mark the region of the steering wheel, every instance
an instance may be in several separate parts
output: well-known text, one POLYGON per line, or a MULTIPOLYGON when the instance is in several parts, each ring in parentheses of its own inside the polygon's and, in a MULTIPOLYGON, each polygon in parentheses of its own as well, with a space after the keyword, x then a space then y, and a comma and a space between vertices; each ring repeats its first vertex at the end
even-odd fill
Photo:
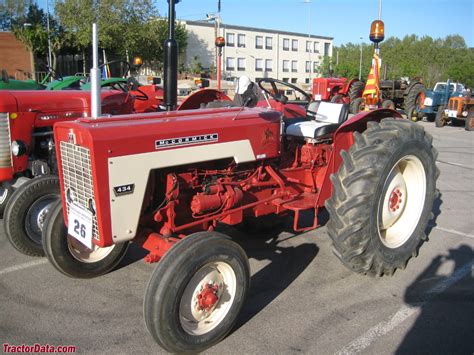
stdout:
POLYGON ((141 94, 139 95, 134 95, 135 99, 142 101, 147 101, 149 98, 147 94, 139 89, 140 85, 136 79, 137 78, 131 77, 130 76, 127 80, 127 87, 128 91, 135 91, 141 94))
POLYGON ((294 85, 287 82, 272 78, 263 78, 258 80, 257 79, 257 83, 260 88, 273 99, 279 102, 285 103, 289 100, 285 95, 281 94, 277 87, 276 83, 286 87, 287 87, 300 93, 307 99, 308 103, 313 100, 312 99, 311 95, 306 92, 300 88, 294 85), (271 85, 272 91, 268 90, 267 88, 263 87, 263 83, 268 83, 271 85))
POLYGON ((51 67, 45 64, 42 64, 41 67, 45 69, 48 73, 48 75, 42 80, 41 84, 45 84, 48 80, 50 76, 51 77, 56 80, 61 81, 62 81, 65 79, 51 67))
POLYGON ((130 64, 126 61, 122 60, 118 59, 120 60, 115 60, 101 64, 98 68, 98 69, 102 69, 103 67, 107 65, 110 66, 111 64, 118 63, 125 64, 126 71, 119 73, 121 74, 120 77, 125 77, 130 71, 131 73, 131 68, 130 64))

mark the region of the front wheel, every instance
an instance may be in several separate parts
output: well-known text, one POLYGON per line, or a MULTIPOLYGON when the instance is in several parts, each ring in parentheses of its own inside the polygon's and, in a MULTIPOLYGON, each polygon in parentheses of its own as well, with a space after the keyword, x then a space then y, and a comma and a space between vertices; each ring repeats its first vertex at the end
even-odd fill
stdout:
POLYGON ((333 103, 344 103, 344 96, 340 94, 337 94, 331 98, 330 102, 333 103))
POLYGON ((470 131, 474 131, 474 110, 470 109, 472 110, 468 113, 468 117, 466 118, 465 125, 465 130, 470 131))
POLYGON ((74 238, 68 235, 66 226, 64 222, 62 205, 61 201, 57 201, 51 208, 50 212, 43 228, 43 246, 45 253, 49 260, 56 269, 69 277, 86 279, 96 277, 105 274, 115 268, 126 254, 129 242, 114 245, 102 248, 94 245, 93 249, 90 249, 74 238))
POLYGON ((426 239, 425 230, 429 221, 436 193, 436 182, 439 172, 435 164, 437 153, 432 144, 432 137, 424 131, 423 127, 406 120, 384 119, 381 123, 369 122, 367 130, 361 134, 354 132, 354 143, 349 150, 341 153, 343 162, 337 173, 330 176, 334 189, 332 197, 325 202, 330 215, 328 231, 333 243, 334 252, 347 267, 356 272, 373 276, 392 275, 397 268, 404 268, 410 258, 416 256, 419 248, 426 239))
POLYGON ((438 109, 438 110, 435 117, 435 126, 439 128, 443 127, 445 126, 447 122, 445 112, 445 106, 440 106, 438 109))
POLYGON ((0 184, 0 218, 2 218, 4 213, 5 208, 7 203, 11 197, 11 196, 14 191, 13 187, 11 185, 4 182, 0 184))
POLYGON ((59 181, 57 177, 48 175, 31 179, 24 183, 18 188, 13 193, 5 208, 4 219, 5 234, 11 243, 13 247, 23 254, 31 256, 44 256, 41 238, 45 220, 53 203, 59 199, 59 181))
POLYGON ((410 121, 416 122, 420 119, 420 115, 415 107, 413 107, 409 109, 407 113, 407 119, 412 120, 410 121))
POLYGON ((250 274, 247 256, 241 247, 224 235, 216 232, 199 232, 185 238, 170 249, 161 260, 152 275, 146 290, 144 305, 144 315, 147 328, 157 343, 169 352, 183 353, 187 352, 194 353, 201 352, 222 340, 233 328, 248 292, 250 274))
POLYGON ((391 100, 384 100, 382 103, 382 108, 385 109, 390 109, 395 110, 395 105, 393 101, 391 100))

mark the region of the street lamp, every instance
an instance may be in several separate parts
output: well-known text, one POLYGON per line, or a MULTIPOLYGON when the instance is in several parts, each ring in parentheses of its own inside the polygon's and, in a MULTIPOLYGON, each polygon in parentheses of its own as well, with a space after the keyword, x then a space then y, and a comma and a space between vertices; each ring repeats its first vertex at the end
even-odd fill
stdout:
POLYGON ((360 40, 361 40, 360 45, 360 57, 359 74, 359 82, 361 79, 362 63, 362 62, 363 44, 362 39, 363 41, 363 37, 361 35, 360 40))

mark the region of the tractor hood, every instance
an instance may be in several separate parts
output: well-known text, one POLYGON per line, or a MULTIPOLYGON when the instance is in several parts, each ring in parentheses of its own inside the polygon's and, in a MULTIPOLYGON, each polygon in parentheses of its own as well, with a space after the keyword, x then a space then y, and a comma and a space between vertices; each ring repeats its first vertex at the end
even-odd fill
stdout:
POLYGON ((0 91, 0 112, 14 112, 18 111, 18 106, 16 98, 14 94, 16 92, 7 91, 9 90, 3 90, 5 91, 0 91))
MULTIPOLYGON (((78 90, 62 91, 37 91, 30 90, 26 91, 2 91, 0 95, 0 107, 4 106, 4 102, 11 102, 13 98, 16 102, 17 106, 15 110, 21 112, 39 112, 37 113, 79 111, 84 112, 87 116, 90 112, 90 92, 78 90)), ((126 94, 118 91, 111 91, 107 92, 102 92, 102 104, 104 113, 122 113, 131 112, 131 110, 117 110, 122 105, 129 100, 126 94), (111 112, 108 108, 113 105, 115 112, 111 112)))

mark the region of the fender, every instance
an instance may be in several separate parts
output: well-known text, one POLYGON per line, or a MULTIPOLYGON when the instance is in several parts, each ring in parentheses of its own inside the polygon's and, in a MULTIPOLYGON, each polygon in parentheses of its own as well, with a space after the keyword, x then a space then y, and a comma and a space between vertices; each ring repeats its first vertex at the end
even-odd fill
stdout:
POLYGON ((206 104, 213 101, 217 100, 226 101, 232 101, 227 95, 220 91, 215 89, 202 89, 195 92, 190 95, 179 105, 177 109, 178 111, 195 109, 199 109, 202 103, 206 104))
POLYGON ((329 163, 318 200, 317 205, 320 206, 324 206, 324 202, 332 195, 332 190, 333 188, 330 179, 331 174, 336 173, 342 161, 341 152, 343 150, 348 150, 354 142, 353 135, 354 130, 361 133, 367 129, 367 123, 372 121, 379 122, 384 118, 390 118, 403 119, 400 113, 390 109, 382 109, 373 111, 362 112, 349 119, 341 125, 335 133, 332 146, 333 151, 329 163))

